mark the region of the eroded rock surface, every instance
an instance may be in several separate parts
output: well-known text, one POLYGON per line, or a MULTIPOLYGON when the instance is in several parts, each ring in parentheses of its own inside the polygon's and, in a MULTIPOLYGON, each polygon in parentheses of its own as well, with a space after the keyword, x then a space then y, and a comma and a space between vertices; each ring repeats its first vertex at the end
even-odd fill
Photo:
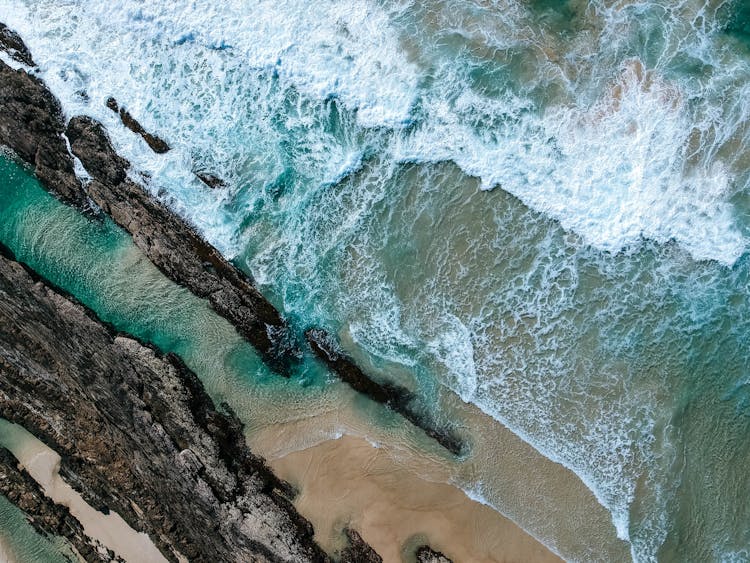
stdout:
POLYGON ((143 127, 125 108, 121 107, 115 98, 109 98, 106 103, 107 107, 119 115, 122 123, 126 127, 143 138, 143 139, 155 153, 160 154, 167 153, 170 149, 168 143, 159 137, 146 131, 143 127))
POLYGON ((232 413, 217 410, 195 375, 174 355, 163 356, 136 340, 118 334, 96 318, 95 314, 15 262, 7 249, 3 249, 0 258, 0 417, 19 423, 61 455, 61 475, 96 509, 117 511, 135 530, 147 532, 164 556, 174 561, 176 551, 193 561, 325 561, 329 560, 312 539, 313 530, 280 492, 288 490, 246 446, 240 423, 232 413))
POLYGON ((5 51, 16 61, 31 67, 36 66, 29 50, 19 35, 4 24, 0 22, 0 47, 5 51))
POLYGON ((63 200, 78 206, 84 205, 86 198, 81 185, 75 175, 73 165, 62 134, 65 128, 62 111, 58 101, 49 91, 42 81, 22 70, 14 70, 0 60, 0 145, 8 145, 25 161, 34 166, 39 180, 63 200))
POLYGON ((440 552, 436 551, 425 545, 418 548, 416 554, 417 563, 452 563, 452 560, 440 552))
POLYGON ((25 470, 18 467, 18 462, 10 451, 0 447, 0 493, 13 503, 26 514, 29 522, 36 531, 48 537, 55 536, 67 539, 87 562, 107 562, 120 561, 113 553, 88 537, 79 522, 70 513, 68 508, 55 503, 47 497, 39 485, 25 470))

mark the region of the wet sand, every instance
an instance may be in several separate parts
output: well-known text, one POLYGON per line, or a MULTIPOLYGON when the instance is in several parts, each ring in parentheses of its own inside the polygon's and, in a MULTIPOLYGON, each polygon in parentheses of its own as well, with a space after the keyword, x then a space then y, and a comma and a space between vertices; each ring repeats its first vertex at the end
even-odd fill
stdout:
POLYGON ((348 525, 359 531, 386 562, 408 561, 418 546, 426 543, 457 561, 470 561, 478 563, 503 562, 549 562, 561 560, 512 522, 490 508, 468 498, 462 491, 448 484, 428 481, 420 478, 406 466, 399 466, 386 450, 374 447, 362 438, 344 436, 272 461, 273 469, 281 476, 301 485, 301 493, 294 503, 300 511, 314 521, 318 539, 325 548, 332 551, 341 547, 342 539, 337 531, 348 525))
POLYGON ((397 420, 391 425, 373 423, 373 411, 344 389, 337 393, 338 407, 312 417, 284 422, 275 416, 272 424, 256 426, 247 436, 252 450, 266 457, 273 471, 300 490, 294 506, 313 523, 319 543, 331 553, 345 545, 341 530, 350 525, 389 562, 412 561, 416 546, 426 543, 459 562, 537 562, 560 561, 559 557, 514 522, 519 520, 551 540, 561 553, 597 555, 607 558, 627 557, 626 545, 617 539, 608 514, 574 473, 542 456, 517 436, 470 405, 452 405, 460 410, 473 438, 472 454, 464 461, 446 455, 418 431, 397 420), (459 485, 482 482, 484 495, 500 501, 514 520, 466 495, 459 485))
MULTIPOLYGON (((82 525, 86 534, 112 550, 128 562, 149 563, 166 563, 166 560, 146 534, 136 532, 115 511, 105 515, 93 508, 59 476, 60 456, 21 427, 0 419, 0 444, 9 449, 29 473, 43 488, 46 494, 57 503, 68 507, 71 513, 82 525)), ((0 544, 0 556, 2 556, 2 544, 0 544)))
POLYGON ((4 538, 0 534, 0 562, 7 563, 17 563, 17 560, 10 546, 6 544, 4 538))

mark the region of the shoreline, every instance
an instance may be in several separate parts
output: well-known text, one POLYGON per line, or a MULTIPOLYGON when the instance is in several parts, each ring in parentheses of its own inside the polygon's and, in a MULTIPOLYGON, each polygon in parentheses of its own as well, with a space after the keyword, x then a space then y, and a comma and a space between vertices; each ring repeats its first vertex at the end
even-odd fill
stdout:
POLYGON ((387 561, 410 561, 417 547, 426 544, 456 562, 467 561, 482 563, 517 562, 558 563, 562 560, 541 543, 494 509, 470 499, 463 491, 451 484, 424 480, 408 469, 395 463, 387 451, 374 447, 363 438, 346 435, 269 461, 274 472, 301 489, 294 506, 314 523, 317 541, 328 551, 339 548, 344 539, 335 531, 345 525, 357 529, 364 539, 387 561))
POLYGON ((82 525, 83 531, 88 537, 109 549, 116 555, 128 561, 137 561, 145 563, 161 563, 167 561, 146 534, 137 532, 116 513, 103 514, 88 504, 60 475, 60 456, 20 426, 0 420, 0 446, 7 448, 13 455, 21 468, 25 470, 38 484, 49 499, 56 504, 67 508, 72 516, 82 525))
MULTIPOLYGON (((335 337, 320 327, 305 327, 305 338, 298 336, 278 310, 255 286, 252 278, 229 261, 214 247, 203 239, 192 226, 148 193, 142 185, 128 177, 129 162, 117 154, 103 125, 92 118, 79 115, 66 120, 60 102, 42 81, 22 68, 15 70, 0 58, 0 103, 0 143, 9 147, 24 161, 35 168, 35 173, 43 186, 66 204, 93 216, 104 213, 131 235, 133 241, 162 273, 197 296, 208 300, 215 311, 229 321, 248 342, 253 345, 270 369, 282 376, 290 377, 293 366, 299 364, 303 355, 302 342, 334 373, 362 394, 398 413, 456 456, 463 451, 463 443, 447 429, 435 427, 430 419, 413 405, 412 396, 392 383, 380 383, 366 374, 348 357, 333 357, 338 346, 335 337), (75 172, 74 156, 91 177, 85 185, 75 172)), ((0 22, 3 41, 0 45, 10 56, 19 51, 29 52, 20 37, 0 22)), ((126 111, 131 131, 145 138, 157 138, 144 130, 126 111)), ((32 60, 30 55, 22 65, 32 60)))
MULTIPOLYGON (((209 301, 217 313, 229 321, 246 340, 250 342, 275 372, 286 372, 290 364, 297 363, 300 351, 284 319, 252 285, 252 281, 200 238, 191 227, 148 194, 144 188, 126 178, 128 163, 114 152, 103 126, 88 118, 74 117, 66 126, 56 100, 39 80, 28 79, 42 90, 35 92, 49 107, 42 110, 57 151, 52 153, 52 169, 37 175, 44 186, 81 211, 89 198, 130 234, 133 241, 161 272, 196 295, 209 301), (70 155, 59 146, 64 133, 74 153, 94 179, 84 190, 74 173, 70 155)), ((443 435, 413 411, 397 404, 408 405, 410 400, 406 394, 370 379, 348 358, 344 371, 358 370, 354 383, 342 377, 353 389, 399 413, 452 453, 459 453, 463 446, 447 433, 443 435)), ((299 466, 319 457, 329 457, 343 464, 352 453, 366 460, 370 453, 358 438, 347 437, 296 452, 273 462, 275 471, 294 477, 294 471, 288 471, 289 465, 299 466)), ((492 509, 470 499, 455 486, 443 484, 443 495, 454 496, 454 491, 462 496, 454 501, 465 510, 489 511, 503 521, 508 539, 513 538, 523 556, 550 560, 545 549, 515 524, 492 509)), ((408 543, 414 534, 385 542, 386 532, 375 534, 376 525, 363 521, 365 542, 371 535, 388 558, 397 557, 394 545, 408 543)), ((335 482, 314 494, 314 480, 307 483, 307 498, 303 489, 299 502, 304 507, 307 499, 322 498, 336 490, 335 482)), ((31 165, 48 165, 50 154, 39 154, 44 148, 38 147, 34 154, 17 151, 31 165)), ((326 350, 312 346, 313 352, 325 362, 326 350)), ((450 546, 439 544, 434 546, 450 555, 450 546)), ((437 531, 442 527, 435 520, 429 525, 437 531)), ((422 486, 409 478, 403 477, 418 489, 422 486)), ((332 371, 341 375, 342 370, 328 364, 332 371)), ((12 71, 17 77, 24 75, 25 71, 12 71)), ((397 496, 392 496, 392 507, 397 505, 397 496)), ((441 487, 434 484, 423 486, 433 489, 441 487)), ((324 509, 312 511, 324 516, 324 509)), ((352 475, 349 482, 357 482, 357 478, 352 475)), ((333 541, 331 548, 341 547, 333 541)), ((391 495, 400 489, 394 486, 391 495)), ((388 528, 382 521, 379 528, 388 528)), ((326 506, 321 500, 317 506, 326 506)))

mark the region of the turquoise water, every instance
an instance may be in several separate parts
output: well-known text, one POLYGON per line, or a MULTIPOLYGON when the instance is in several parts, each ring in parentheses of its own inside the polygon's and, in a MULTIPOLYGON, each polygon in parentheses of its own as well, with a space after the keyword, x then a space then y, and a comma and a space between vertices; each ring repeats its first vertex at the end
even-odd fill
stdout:
MULTIPOLYGON (((119 150, 151 178, 150 188, 197 225, 209 240, 248 270, 299 330, 316 323, 337 332, 347 349, 369 368, 413 387, 448 420, 455 416, 446 399, 454 393, 503 423, 546 456, 575 471, 608 510, 634 560, 748 560, 750 540, 747 475, 750 375, 747 345, 750 214, 750 56, 747 37, 748 2, 711 0, 473 1, 373 1, 307 3, 300 0, 187 2, 164 6, 119 0, 104 7, 82 2, 0 0, 0 13, 28 42, 45 78, 69 112, 91 114, 106 123, 119 150), (112 94, 175 149, 156 157, 118 123, 102 102, 112 94), (230 189, 210 191, 193 178, 191 169, 209 169, 229 181, 230 189)), ((185 319, 185 339, 197 328, 185 319)))
MULTIPOLYGON (((3 535, 3 546, 8 548, 7 554, 12 557, 14 561, 25 563, 69 563, 77 560, 68 546, 60 538, 48 538, 38 533, 28 522, 24 514, 13 504, 0 494, 0 529, 3 535)), ((4 555, 0 551, 0 556, 4 555)))

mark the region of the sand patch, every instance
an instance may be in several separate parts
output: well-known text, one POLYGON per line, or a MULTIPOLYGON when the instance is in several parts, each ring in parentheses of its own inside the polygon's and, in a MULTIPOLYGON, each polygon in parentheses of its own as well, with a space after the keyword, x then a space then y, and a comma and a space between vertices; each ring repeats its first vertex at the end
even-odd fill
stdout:
MULTIPOLYGON (((154 545, 147 534, 135 532, 115 511, 105 515, 93 508, 59 476, 60 456, 24 429, 16 425, 0 420, 0 444, 9 449, 33 478, 41 485, 48 497, 58 504, 68 507, 71 513, 81 524, 86 534, 112 550, 128 562, 147 563, 163 563, 167 561, 154 545)), ((0 544, 0 560, 2 556, 2 544, 0 544)))

